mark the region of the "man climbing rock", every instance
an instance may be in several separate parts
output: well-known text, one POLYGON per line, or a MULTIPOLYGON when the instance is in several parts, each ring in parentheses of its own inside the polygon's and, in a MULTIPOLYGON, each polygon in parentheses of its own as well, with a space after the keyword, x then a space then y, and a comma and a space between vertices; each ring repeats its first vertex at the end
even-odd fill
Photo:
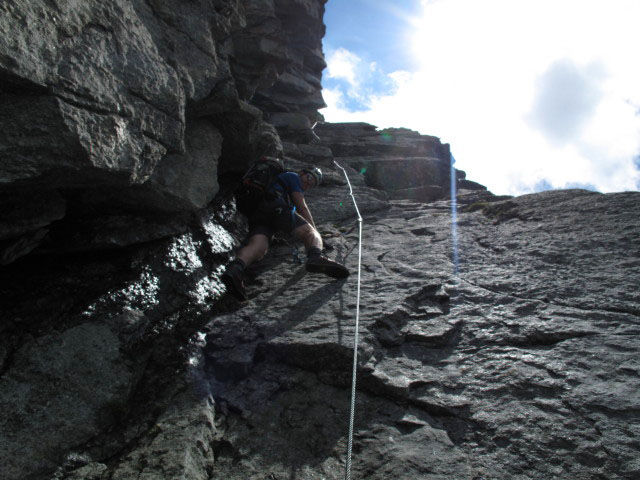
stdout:
POLYGON ((320 184, 322 180, 322 171, 315 167, 298 173, 292 172, 280 173, 267 189, 267 195, 255 204, 249 214, 249 234, 247 244, 237 252, 236 258, 227 267, 222 277, 223 282, 231 294, 240 301, 248 300, 244 284, 244 271, 250 264, 263 258, 267 251, 271 240, 276 232, 292 233, 305 245, 307 253, 306 270, 312 273, 322 273, 335 278, 346 278, 349 274, 348 268, 322 255, 323 245, 322 239, 316 228, 310 211, 304 197, 304 192, 320 184))

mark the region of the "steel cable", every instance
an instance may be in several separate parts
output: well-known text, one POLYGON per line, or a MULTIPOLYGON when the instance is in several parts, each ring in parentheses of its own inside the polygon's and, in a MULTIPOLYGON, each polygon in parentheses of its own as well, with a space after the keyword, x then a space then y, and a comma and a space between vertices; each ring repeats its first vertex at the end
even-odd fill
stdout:
POLYGON ((355 410, 356 381, 357 375, 358 336, 359 324, 360 302, 361 268, 362 246, 362 226, 363 222, 356 201, 349 178, 345 169, 334 161, 335 165, 342 170, 347 181, 349 189, 358 218, 359 231, 358 246, 358 265, 357 288, 357 293, 356 312, 353 357, 352 384, 351 393, 351 401, 349 423, 348 445, 347 450, 347 456, 345 468, 345 480, 351 480, 351 467, 355 410))

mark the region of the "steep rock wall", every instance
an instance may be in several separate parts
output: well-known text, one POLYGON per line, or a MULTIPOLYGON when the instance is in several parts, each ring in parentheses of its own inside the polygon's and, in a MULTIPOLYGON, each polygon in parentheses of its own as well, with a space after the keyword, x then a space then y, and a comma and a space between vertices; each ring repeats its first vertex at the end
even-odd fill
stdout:
POLYGON ((258 155, 283 149, 275 128, 264 120, 265 116, 285 113, 306 117, 307 127, 323 104, 320 89, 324 0, 273 0, 269 1, 205 0, 177 4, 160 0, 121 0, 110 2, 4 2, 0 24, 0 93, 3 107, 0 119, 2 154, 0 165, 0 241, 4 241, 2 263, 8 263, 56 237, 49 227, 104 218, 100 230, 109 230, 120 217, 121 230, 136 230, 150 218, 168 227, 120 239, 118 245, 184 231, 184 225, 175 222, 207 206, 219 191, 218 171, 242 171, 258 155))

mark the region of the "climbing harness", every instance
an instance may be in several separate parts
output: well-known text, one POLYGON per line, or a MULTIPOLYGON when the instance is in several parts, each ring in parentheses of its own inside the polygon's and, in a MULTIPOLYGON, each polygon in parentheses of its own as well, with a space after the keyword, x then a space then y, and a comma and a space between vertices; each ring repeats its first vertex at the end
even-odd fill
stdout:
POLYGON ((346 170, 336 162, 334 161, 335 165, 342 170, 347 181, 349 189, 358 218, 359 231, 358 246, 358 267, 356 311, 354 345, 353 352, 352 386, 351 391, 351 405, 350 412, 347 457, 345 469, 345 480, 351 480, 351 461, 353 442, 353 435, 355 411, 356 378, 357 370, 358 334, 359 323, 360 301, 361 267, 362 245, 362 218, 360 214, 346 170))

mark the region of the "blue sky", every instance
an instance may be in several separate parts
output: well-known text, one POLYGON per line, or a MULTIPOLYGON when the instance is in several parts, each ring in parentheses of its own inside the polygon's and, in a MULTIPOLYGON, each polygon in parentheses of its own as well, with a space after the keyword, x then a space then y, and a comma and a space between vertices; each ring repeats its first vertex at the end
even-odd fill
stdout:
MULTIPOLYGON (((336 63, 340 61, 338 57, 356 67, 354 73, 360 81, 358 91, 344 97, 345 105, 349 111, 367 111, 367 100, 371 95, 394 90, 395 84, 388 74, 397 71, 410 71, 417 68, 417 62, 409 47, 411 40, 411 20, 421 13, 421 4, 420 0, 328 0, 324 20, 329 26, 324 41, 325 52, 329 52, 336 63), (348 54, 353 53, 358 60, 348 54)), ((323 80, 323 86, 347 91, 350 86, 349 80, 342 77, 335 77, 325 74, 323 80)))
POLYGON ((323 75, 323 95, 329 107, 321 111, 328 122, 365 121, 380 127, 407 127, 450 143, 459 168, 466 171, 469 178, 485 185, 496 194, 520 194, 547 189, 579 186, 605 192, 640 189, 640 65, 636 51, 640 38, 637 20, 640 16, 640 0, 432 0, 329 0, 326 5, 324 50, 328 66, 323 75))
POLYGON ((351 51, 357 52, 371 61, 377 61, 390 71, 412 69, 415 65, 415 60, 408 48, 403 50, 402 45, 408 45, 411 41, 409 20, 419 15, 421 11, 421 2, 417 0, 328 0, 324 20, 326 25, 331 25, 331 30, 324 40, 324 47, 334 50, 341 47, 351 51))

